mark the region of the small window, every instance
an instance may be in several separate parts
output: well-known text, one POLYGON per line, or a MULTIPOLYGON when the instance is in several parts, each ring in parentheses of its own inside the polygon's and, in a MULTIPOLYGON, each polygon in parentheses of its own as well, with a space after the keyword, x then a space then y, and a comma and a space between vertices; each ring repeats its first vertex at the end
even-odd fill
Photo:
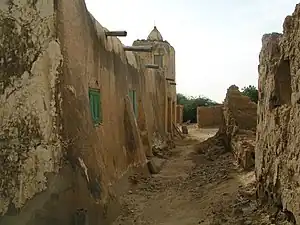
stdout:
POLYGON ((163 55, 154 55, 154 64, 155 64, 162 68, 163 66, 163 55))
POLYGON ((100 90, 94 89, 89 89, 89 94, 90 108, 92 119, 94 124, 97 125, 101 123, 102 123, 102 108, 100 90))
POLYGON ((131 100, 132 106, 133 104, 133 110, 136 117, 137 115, 137 104, 136 91, 134 90, 130 90, 129 92, 129 96, 131 100))

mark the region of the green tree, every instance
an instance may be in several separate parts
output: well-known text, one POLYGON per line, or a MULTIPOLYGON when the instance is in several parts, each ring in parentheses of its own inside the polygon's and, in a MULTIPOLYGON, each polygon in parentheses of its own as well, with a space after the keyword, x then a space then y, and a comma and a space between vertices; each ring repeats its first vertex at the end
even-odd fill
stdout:
POLYGON ((253 102, 257 103, 258 101, 258 91, 256 87, 252 85, 249 85, 249 86, 242 88, 242 94, 249 97, 253 102))
POLYGON ((195 97, 190 96, 188 97, 182 94, 178 93, 177 96, 177 104, 180 104, 184 106, 183 113, 183 120, 186 121, 191 120, 192 123, 196 123, 197 121, 197 107, 200 106, 210 106, 219 104, 206 97, 201 96, 195 97))

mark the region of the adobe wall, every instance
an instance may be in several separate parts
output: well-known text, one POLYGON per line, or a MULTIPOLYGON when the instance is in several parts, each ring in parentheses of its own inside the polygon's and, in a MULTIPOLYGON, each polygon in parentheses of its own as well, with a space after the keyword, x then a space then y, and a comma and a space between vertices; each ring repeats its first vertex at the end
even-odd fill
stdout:
MULTIPOLYGON (((159 70, 151 69, 146 69, 143 76, 141 76, 143 87, 142 89, 143 93, 141 101, 143 102, 144 112, 144 118, 140 117, 139 120, 139 126, 141 133, 143 143, 147 156, 152 156, 152 148, 162 148, 165 146, 167 137, 165 127, 165 120, 167 92, 167 88, 165 79, 163 71, 159 70)), ((148 58, 151 57, 151 53, 145 52, 134 53, 139 60, 141 65, 149 64, 148 58)))
POLYGON ((220 130, 223 135, 224 133, 226 138, 225 142, 228 148, 231 149, 236 159, 241 166, 245 169, 251 169, 254 165, 254 155, 255 137, 257 114, 257 108, 256 104, 251 101, 247 96, 243 96, 239 90, 237 86, 233 85, 228 88, 225 100, 224 99, 223 116, 223 123, 221 126, 220 130))
POLYGON ((183 112, 184 106, 182 105, 177 105, 176 108, 176 124, 182 124, 183 122, 183 112))
MULTIPOLYGON (((142 64, 154 64, 154 54, 161 52, 163 53, 163 60, 164 64, 163 67, 155 70, 151 69, 146 70, 145 81, 146 79, 146 94, 150 100, 150 104, 145 104, 145 112, 150 112, 147 114, 148 128, 148 134, 153 148, 155 148, 166 145, 164 143, 166 132, 172 133, 173 129, 173 126, 171 122, 176 122, 176 103, 177 99, 176 92, 176 85, 169 85, 170 81, 166 81, 166 78, 170 78, 175 80, 175 50, 167 41, 163 41, 135 40, 132 46, 153 46, 153 52, 141 52, 137 53, 141 60, 142 64), (167 101, 169 97, 170 101, 167 101), (156 106, 157 108, 153 111, 156 106)), ((151 155, 151 151, 146 151, 150 153, 151 155)))
MULTIPOLYGON (((122 43, 116 37, 106 37, 104 33, 105 30, 87 11, 83 0, 73 0, 72 2, 62 1, 58 3, 58 25, 59 37, 64 50, 63 54, 65 61, 63 69, 64 77, 61 84, 64 88, 62 90, 64 116, 63 120, 64 134, 65 139, 77 138, 69 148, 69 159, 80 172, 77 176, 83 176, 87 186, 78 187, 75 192, 77 196, 86 195, 92 195, 91 199, 78 199, 76 208, 94 209, 88 210, 87 215, 93 218, 93 224, 100 224, 102 217, 113 217, 113 196, 122 191, 122 186, 117 182, 134 168, 145 165, 146 157, 139 131, 128 95, 130 89, 136 90, 139 103, 148 104, 145 97, 142 102, 144 88, 143 84, 144 72, 133 54, 124 52, 122 43), (100 125, 95 127, 91 120, 88 93, 89 88, 100 89, 102 102, 103 121, 100 125), (108 211, 106 212, 102 210, 103 205, 108 211)), ((138 103, 138 111, 144 108, 138 103)), ((139 113, 137 122, 141 116, 139 113)))
MULTIPOLYGON (((46 200, 56 195, 51 195, 51 191, 61 188, 56 185, 49 190, 52 178, 57 175, 63 164, 62 156, 65 152, 64 144, 61 140, 60 108, 61 97, 58 93, 58 84, 61 73, 62 58, 61 47, 56 38, 54 5, 53 1, 34 1, 30 4, 26 1, 0 1, 0 41, 1 45, 0 56, 0 163, 0 224, 7 225, 27 224, 34 216, 35 209, 41 209, 46 200), (30 211, 26 214, 20 212, 20 208, 30 211), (31 200, 38 195, 36 201, 31 200)), ((60 176, 53 179, 61 180, 60 176)))
POLYGON ((198 128, 213 127, 219 127, 222 123, 222 117, 223 109, 223 105, 218 105, 216 106, 205 106, 197 107, 197 120, 198 128))
POLYGON ((23 0, 0 4, 0 22, 6 29, 4 35, 0 37, 5 49, 0 53, 1 77, 6 78, 1 84, 0 98, 2 106, 0 110, 1 163, 0 210, 0 224, 6 225, 31 224, 35 225, 48 224, 107 224, 118 215, 118 196, 129 187, 129 176, 136 171, 147 173, 146 158, 154 143, 153 138, 157 133, 159 144, 164 143, 166 135, 163 122, 167 89, 163 74, 153 70, 145 70, 139 58, 132 53, 125 53, 121 43, 117 38, 105 37, 104 29, 88 12, 83 0, 55 1, 38 1, 36 4, 23 0), (89 87, 100 89, 102 102, 103 122, 97 126, 92 123, 88 92, 89 87), (128 94, 130 89, 136 89, 138 100, 138 114, 136 120, 128 94))
POLYGON ((299 61, 300 57, 299 50, 299 29, 300 5, 298 4, 295 9, 294 13, 286 18, 283 25, 283 34, 273 33, 264 35, 262 39, 262 48, 260 53, 259 76, 259 91, 258 114, 257 138, 256 147, 256 173, 258 185, 257 190, 258 196, 263 200, 267 200, 281 207, 295 217, 296 224, 300 224, 300 207, 299 203, 300 199, 299 182, 300 177, 299 168, 299 147, 300 143, 299 136, 300 129, 299 124, 300 120, 299 111, 299 84, 300 74, 299 61))

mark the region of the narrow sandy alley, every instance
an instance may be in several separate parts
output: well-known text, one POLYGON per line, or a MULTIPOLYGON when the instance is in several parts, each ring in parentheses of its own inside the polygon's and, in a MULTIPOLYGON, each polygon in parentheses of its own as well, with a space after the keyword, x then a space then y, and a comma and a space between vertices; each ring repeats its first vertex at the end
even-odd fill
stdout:
MULTIPOLYGON (((136 225, 148 224, 167 225, 189 225, 200 224, 205 225, 212 224, 272 224, 272 216, 264 212, 264 210, 259 208, 255 200, 254 171, 244 172, 236 165, 230 152, 226 152, 220 143, 213 143, 213 146, 207 146, 203 152, 196 151, 199 143, 212 136, 217 132, 213 129, 197 129, 191 125, 190 129, 190 137, 186 140, 177 142, 177 147, 171 151, 171 156, 167 161, 160 173, 151 177, 140 180, 136 186, 123 197, 123 210, 122 214, 114 224, 127 225, 135 224, 136 225)), ((281 224, 289 224, 283 223, 284 217, 281 224)))

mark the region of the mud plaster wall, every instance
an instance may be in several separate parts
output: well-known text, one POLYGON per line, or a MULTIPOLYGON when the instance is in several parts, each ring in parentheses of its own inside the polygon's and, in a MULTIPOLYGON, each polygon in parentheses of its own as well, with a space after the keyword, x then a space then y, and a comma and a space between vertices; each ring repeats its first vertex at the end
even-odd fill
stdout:
POLYGON ((163 75, 160 71, 156 71, 152 69, 147 69, 145 76, 145 84, 144 102, 145 110, 144 110, 147 123, 147 131, 150 142, 149 145, 151 149, 147 152, 147 156, 152 155, 151 148, 160 148, 165 145, 165 142, 167 138, 166 135, 165 126, 164 128, 165 120, 166 96, 167 93, 165 80, 163 75))
POLYGON ((208 127, 219 127, 222 123, 222 117, 223 109, 223 105, 216 105, 218 106, 202 107, 197 107, 197 123, 199 128, 208 127))
POLYGON ((182 124, 183 122, 183 112, 184 106, 182 105, 177 105, 176 108, 176 124, 182 124))
POLYGON ((176 101, 176 85, 171 85, 168 83, 172 82, 176 82, 175 60, 175 51, 174 47, 170 45, 167 41, 158 41, 140 40, 136 40, 133 44, 133 45, 140 46, 149 46, 149 45, 153 47, 153 52, 149 53, 139 53, 139 54, 145 63, 150 64, 154 64, 154 55, 157 54, 163 54, 163 68, 158 69, 163 75, 166 78, 172 79, 175 81, 171 81, 167 82, 167 90, 168 96, 172 98, 172 101, 176 101))
MULTIPOLYGON (((164 52, 164 67, 157 70, 153 69, 147 69, 145 74, 146 92, 146 98, 150 100, 149 104, 145 104, 145 110, 147 119, 148 127, 148 134, 151 141, 151 145, 155 148, 157 147, 159 148, 165 145, 166 136, 166 132, 167 114, 167 99, 168 95, 174 101, 176 101, 176 90, 175 86, 170 86, 166 80, 165 81, 167 71, 170 71, 168 76, 174 79, 175 75, 175 52, 173 52, 173 58, 170 58, 169 55, 173 48, 169 44, 144 40, 138 40, 133 43, 134 46, 153 46, 154 51, 150 53, 138 53, 138 56, 141 58, 142 64, 154 64, 154 53, 160 52, 164 52), (173 89, 173 94, 170 93, 173 89), (168 68, 170 67, 174 69, 168 68)), ((173 119, 175 120, 175 116, 173 119)))
POLYGON ((299 40, 300 32, 299 27, 300 9, 300 5, 297 5, 294 12, 291 16, 286 17, 283 27, 283 34, 274 33, 264 35, 262 39, 262 47, 260 55, 259 74, 259 91, 258 114, 257 139, 256 150, 256 173, 258 184, 258 193, 261 199, 267 199, 293 214, 296 220, 297 224, 300 224, 300 193, 299 184, 300 172, 299 151, 300 141, 299 137, 300 109, 299 100, 300 96, 299 89, 300 70, 299 65, 300 54, 299 49, 299 40))
POLYGON ((20 209, 31 199, 43 192, 48 188, 47 178, 52 174, 56 174, 61 166, 62 145, 60 139, 60 123, 58 122, 61 99, 57 92, 57 85, 60 75, 60 68, 62 60, 61 47, 56 38, 54 23, 54 6, 52 1, 1 1, 0 6, 0 102, 0 180, 0 224, 24 224, 29 217, 24 217, 18 221, 7 220, 4 215, 12 216, 18 214, 20 209))
POLYGON ((110 193, 108 191, 115 181, 121 177, 133 166, 138 166, 146 162, 145 154, 141 144, 136 121, 132 122, 134 117, 132 109, 128 111, 127 96, 131 87, 137 84, 139 76, 144 76, 132 55, 128 56, 123 50, 123 46, 117 38, 106 37, 104 33, 105 29, 88 13, 83 0, 73 0, 58 2, 58 26, 59 38, 63 47, 63 54, 65 61, 63 70, 64 74, 63 87, 64 138, 74 140, 68 151, 70 159, 76 165, 78 161, 82 161, 80 167, 87 168, 85 177, 92 189, 99 189, 92 192, 96 200, 106 201, 110 193), (94 126, 91 119, 88 92, 89 88, 100 89, 102 106, 103 122, 98 126, 94 126))
MULTIPOLYGON (((143 166, 146 160, 143 144, 138 128, 147 128, 152 122, 159 132, 157 136, 165 136, 163 115, 165 109, 166 87, 165 79, 160 71, 144 70, 139 61, 133 54, 124 52, 120 41, 115 38, 105 38, 103 27, 95 21, 87 11, 83 0, 61 1, 40 1, 36 2, 24 1, 10 1, 11 6, 0 2, 1 28, 1 38, 5 51, 1 51, 1 118, 1 165, 4 172, 1 176, 1 214, 5 214, 0 220, 0 224, 12 225, 24 224, 37 225, 48 224, 93 224, 106 223, 118 214, 117 196, 128 184, 128 175, 133 168, 143 166), (92 124, 89 106, 88 87, 101 89, 103 123, 96 127, 92 124), (136 121, 128 95, 129 89, 136 89, 139 102, 137 119, 136 121), (151 95, 147 90, 149 73, 153 73, 151 95)), ((152 132, 154 137, 158 132, 152 132)))
POLYGON ((225 100, 223 106, 223 125, 221 125, 222 134, 224 132, 227 139, 226 142, 228 146, 233 152, 238 162, 243 168, 248 169, 254 166, 254 156, 255 136, 257 117, 257 105, 250 100, 247 96, 243 96, 239 90, 237 86, 233 85, 228 88, 225 100))

